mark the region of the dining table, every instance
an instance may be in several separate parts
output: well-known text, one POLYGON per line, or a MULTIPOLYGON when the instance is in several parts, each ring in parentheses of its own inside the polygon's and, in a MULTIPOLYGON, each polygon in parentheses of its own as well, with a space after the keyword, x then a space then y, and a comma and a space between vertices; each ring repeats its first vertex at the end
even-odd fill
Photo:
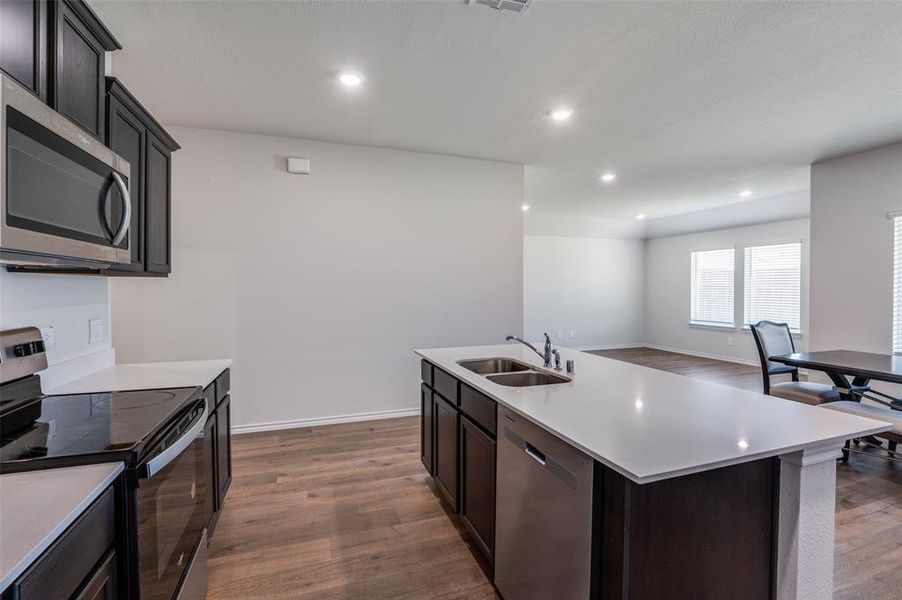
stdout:
POLYGON ((827 375, 844 400, 860 401, 861 393, 868 392, 883 396, 888 404, 897 409, 902 410, 902 400, 870 389, 870 381, 880 381, 898 384, 902 384, 902 356, 849 350, 829 350, 825 351, 803 352, 784 355, 771 356, 768 360, 802 369, 820 371, 827 375))

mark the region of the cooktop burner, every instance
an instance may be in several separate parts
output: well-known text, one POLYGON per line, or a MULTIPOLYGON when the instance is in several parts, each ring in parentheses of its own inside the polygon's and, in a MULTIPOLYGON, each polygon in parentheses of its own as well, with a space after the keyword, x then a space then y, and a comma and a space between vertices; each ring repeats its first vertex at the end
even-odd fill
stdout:
POLYGON ((25 424, 4 435, 0 443, 0 470, 4 472, 48 466, 62 466, 56 459, 78 456, 81 462, 112 460, 136 461, 140 459, 146 444, 150 441, 197 397, 198 388, 171 389, 51 396, 43 396, 4 412, 1 418, 12 421, 16 419, 16 413, 30 413, 30 417, 19 421, 25 424))

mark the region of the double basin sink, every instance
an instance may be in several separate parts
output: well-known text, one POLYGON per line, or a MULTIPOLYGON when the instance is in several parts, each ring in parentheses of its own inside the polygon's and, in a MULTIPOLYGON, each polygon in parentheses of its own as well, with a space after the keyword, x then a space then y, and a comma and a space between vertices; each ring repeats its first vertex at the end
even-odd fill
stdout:
POLYGON ((550 373, 537 370, 532 365, 508 358, 489 358, 457 361, 459 365, 475 373, 485 376, 488 380, 498 384, 510 387, 525 387, 564 383, 568 383, 570 379, 550 373))

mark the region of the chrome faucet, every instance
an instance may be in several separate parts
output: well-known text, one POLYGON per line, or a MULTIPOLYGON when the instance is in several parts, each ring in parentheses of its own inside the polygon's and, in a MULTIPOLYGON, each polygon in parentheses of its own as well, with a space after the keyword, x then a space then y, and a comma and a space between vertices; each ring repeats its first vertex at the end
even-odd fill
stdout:
POLYGON ((530 348, 543 359, 545 368, 550 368, 552 363, 552 354, 553 350, 549 335, 545 332, 544 352, 540 352, 534 345, 516 336, 507 336, 506 341, 516 341, 530 348))

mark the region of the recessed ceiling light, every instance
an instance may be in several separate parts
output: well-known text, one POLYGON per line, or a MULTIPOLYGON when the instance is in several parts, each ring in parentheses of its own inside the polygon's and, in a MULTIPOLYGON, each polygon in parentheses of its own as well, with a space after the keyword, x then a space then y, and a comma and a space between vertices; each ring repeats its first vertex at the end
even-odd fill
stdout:
POLYGON ((747 189, 739 192, 739 196, 744 198, 748 198, 752 195, 752 191, 747 189))
POLYGON ((527 211, 530 209, 530 205, 526 204, 523 204, 521 207, 522 211, 527 211))
POLYGON ((614 181, 616 178, 616 174, 611 172, 607 172, 609 173, 604 173, 600 178, 603 182, 608 183, 614 181))
POLYGON ((639 220, 643 220, 645 219, 647 215, 643 213, 639 213, 641 214, 637 214, 635 218, 639 220))
POLYGON ((339 80, 345 87, 357 87, 364 81, 364 77, 361 73, 353 71, 341 71, 338 75, 339 80))
POLYGON ((749 445, 748 441, 743 439, 741 439, 737 442, 737 446, 741 449, 748 449, 749 445))
POLYGON ((568 120, 571 117, 573 113, 572 109, 566 108, 559 108, 552 111, 551 114, 552 119, 560 122, 568 120))

